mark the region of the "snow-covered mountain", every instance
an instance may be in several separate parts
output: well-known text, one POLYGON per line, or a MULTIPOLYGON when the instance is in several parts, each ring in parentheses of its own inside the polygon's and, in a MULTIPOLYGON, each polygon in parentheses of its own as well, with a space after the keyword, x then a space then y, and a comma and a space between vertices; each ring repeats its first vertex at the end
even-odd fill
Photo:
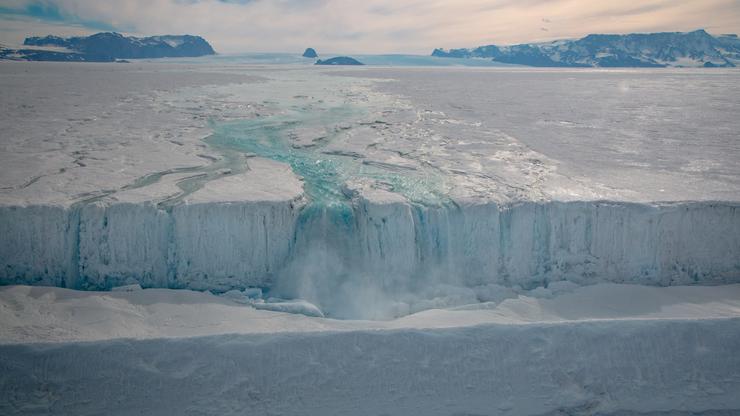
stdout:
POLYGON ((30 37, 25 39, 24 46, 29 47, 16 50, 7 49, 0 51, 0 58, 48 61, 112 61, 116 59, 156 58, 169 57, 195 57, 216 54, 210 44, 203 37, 188 35, 170 35, 146 37, 131 37, 111 32, 103 32, 85 37, 76 37, 64 38, 50 35, 43 37, 30 37))
POLYGON ((435 49, 431 55, 439 57, 472 58, 489 58, 498 62, 545 67, 733 67, 740 63, 740 39, 734 34, 712 36, 704 30, 697 30, 689 33, 675 32, 617 35, 593 34, 577 40, 560 40, 544 43, 503 46, 490 45, 469 49, 435 49))

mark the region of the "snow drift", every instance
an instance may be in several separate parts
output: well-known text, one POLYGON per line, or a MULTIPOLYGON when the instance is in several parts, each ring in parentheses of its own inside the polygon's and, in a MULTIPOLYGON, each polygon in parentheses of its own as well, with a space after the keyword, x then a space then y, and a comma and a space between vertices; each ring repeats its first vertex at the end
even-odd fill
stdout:
MULTIPOLYGON (((356 321, 303 316, 245 307, 241 295, 261 296, 257 290, 223 296, 188 290, 122 288, 116 291, 79 291, 50 287, 0 286, 0 415, 32 414, 109 415, 157 414, 402 415, 414 414, 433 415, 736 415, 740 406, 740 356, 736 353, 740 344, 740 285, 655 287, 640 285, 595 284, 547 299, 527 296, 455 310, 430 310, 389 321, 356 321)), ((307 306, 285 301, 283 310, 307 306)))
POLYGON ((495 415, 678 414, 715 410, 719 414, 733 414, 740 406, 737 347, 740 343, 737 319, 674 321, 648 320, 519 325, 496 325, 430 330, 366 331, 239 335, 144 340, 116 339, 103 342, 0 345, 0 413, 10 415, 34 412, 58 414, 225 414, 340 415, 417 414, 432 415, 477 414, 495 415))

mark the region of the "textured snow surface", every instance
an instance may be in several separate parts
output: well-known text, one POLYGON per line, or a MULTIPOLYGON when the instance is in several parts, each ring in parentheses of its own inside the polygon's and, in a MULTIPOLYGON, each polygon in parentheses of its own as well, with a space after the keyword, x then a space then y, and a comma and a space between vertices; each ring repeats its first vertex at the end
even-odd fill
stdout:
POLYGON ((172 197, 171 190, 190 193, 218 177, 245 171, 244 151, 287 163, 300 175, 318 174, 300 163, 312 162, 336 168, 344 186, 388 190, 413 201, 473 198, 500 202, 528 200, 701 201, 737 201, 740 197, 737 132, 740 128, 736 115, 740 90, 736 70, 553 70, 450 68, 337 70, 298 66, 266 67, 220 64, 156 64, 144 62, 113 67, 95 64, 1 62, 1 138, 0 203, 11 205, 51 204, 68 205, 96 198, 129 200, 133 192, 158 203, 172 197))
MULTIPOLYGON (((217 111, 225 116, 232 114, 247 114, 249 110, 213 97, 209 99, 201 95, 205 86, 260 82, 259 76, 205 68, 196 72, 186 65, 175 67, 158 64, 104 65, 92 63, 76 66, 42 63, 3 62, 0 67, 3 94, 0 100, 0 134, 2 150, 0 154, 0 202, 4 204, 49 204, 64 205, 145 185, 148 175, 175 174, 209 165, 217 155, 200 141, 208 132, 206 125, 211 112, 217 111), (191 91, 189 105, 171 98, 175 91, 191 91)), ((157 199, 167 195, 165 189, 151 193, 148 200, 157 199)))
POLYGON ((422 68, 402 70, 373 69, 344 74, 388 80, 376 84, 377 91, 405 97, 427 116, 447 151, 447 163, 467 176, 486 175, 501 178, 509 185, 526 185, 528 193, 550 199, 598 199, 643 201, 740 200, 740 149, 737 138, 740 121, 735 115, 740 107, 740 70, 713 72, 692 69, 634 70, 570 70, 436 69, 422 68), (499 167, 498 160, 515 166, 499 167), (474 158, 475 151, 486 158, 474 158))
POLYGON ((8 415, 36 413, 68 415, 93 414, 130 415, 211 414, 215 415, 258 414, 291 415, 401 415, 414 414, 437 415, 564 415, 620 414, 683 415, 733 415, 740 410, 737 348, 740 342, 737 319, 703 321, 671 322, 642 321, 466 328, 397 332, 375 331, 244 336, 233 335, 163 340, 121 340, 76 344, 0 346, 1 411, 8 415))
POLYGON ((572 414, 732 414, 740 409, 740 360, 736 352, 740 344, 740 286, 658 288, 626 285, 595 285, 546 299, 526 295, 489 304, 486 310, 432 310, 393 321, 342 321, 258 310, 210 294, 180 290, 149 289, 126 292, 83 292, 47 287, 10 286, 0 289, 0 413, 4 414, 243 414, 322 415, 345 414, 511 415, 572 414))

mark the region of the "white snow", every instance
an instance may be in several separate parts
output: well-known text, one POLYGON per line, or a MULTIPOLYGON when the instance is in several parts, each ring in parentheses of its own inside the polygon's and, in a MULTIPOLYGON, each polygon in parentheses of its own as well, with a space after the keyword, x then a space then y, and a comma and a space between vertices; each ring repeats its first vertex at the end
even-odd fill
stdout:
POLYGON ((296 414, 407 414, 412 411, 430 415, 469 414, 630 414, 648 412, 737 411, 740 363, 735 352, 740 344, 740 285, 660 288, 630 285, 595 285, 547 300, 523 295, 483 310, 431 310, 392 321, 342 321, 260 310, 199 291, 148 289, 130 292, 81 292, 58 288, 15 286, 0 288, 0 411, 6 415, 25 414, 31 410, 60 414, 141 414, 203 413, 224 415, 249 413, 296 414))
POLYGON ((318 307, 304 300, 296 299, 298 300, 286 300, 271 298, 264 302, 255 302, 253 305, 256 309, 297 314, 313 317, 324 317, 324 315, 318 307))
POLYGON ((511 292, 480 307, 474 298, 468 306, 427 310, 397 319, 385 321, 341 320, 323 318, 316 307, 305 301, 288 301, 269 297, 265 303, 241 297, 235 291, 219 296, 205 292, 165 289, 119 290, 107 292, 81 291, 51 287, 11 286, 0 287, 0 344, 98 341, 122 338, 144 339, 198 337, 214 335, 328 331, 435 329, 496 324, 514 325, 603 321, 658 320, 713 320, 740 317, 740 285, 656 287, 616 284, 599 284, 590 286, 574 288, 569 293, 540 297, 540 288, 528 291, 511 292), (313 317, 304 311, 313 311, 313 317))
POLYGON ((214 202, 222 203, 252 201, 281 202, 299 200, 303 194, 302 183, 286 164, 260 158, 251 158, 246 161, 248 171, 240 174, 228 175, 212 180, 206 183, 199 189, 184 199, 187 204, 200 204, 214 202))
POLYGON ((111 288, 111 291, 116 292, 131 292, 135 291, 142 290, 144 289, 138 284, 132 284, 130 285, 118 286, 111 288))

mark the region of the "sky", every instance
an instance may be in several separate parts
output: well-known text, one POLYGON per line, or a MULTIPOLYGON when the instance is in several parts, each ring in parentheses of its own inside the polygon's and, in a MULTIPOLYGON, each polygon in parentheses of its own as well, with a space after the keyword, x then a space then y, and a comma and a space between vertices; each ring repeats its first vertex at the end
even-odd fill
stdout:
POLYGON ((102 31, 115 31, 129 35, 192 34, 204 36, 219 53, 260 52, 296 52, 312 46, 321 52, 430 54, 433 48, 471 47, 488 44, 502 45, 581 37, 591 33, 616 33, 705 30, 714 34, 740 32, 740 0, 638 0, 628 1, 606 0, 291 0, 0 0, 0 44, 19 45, 26 36, 53 34, 66 36, 89 34, 102 31))

